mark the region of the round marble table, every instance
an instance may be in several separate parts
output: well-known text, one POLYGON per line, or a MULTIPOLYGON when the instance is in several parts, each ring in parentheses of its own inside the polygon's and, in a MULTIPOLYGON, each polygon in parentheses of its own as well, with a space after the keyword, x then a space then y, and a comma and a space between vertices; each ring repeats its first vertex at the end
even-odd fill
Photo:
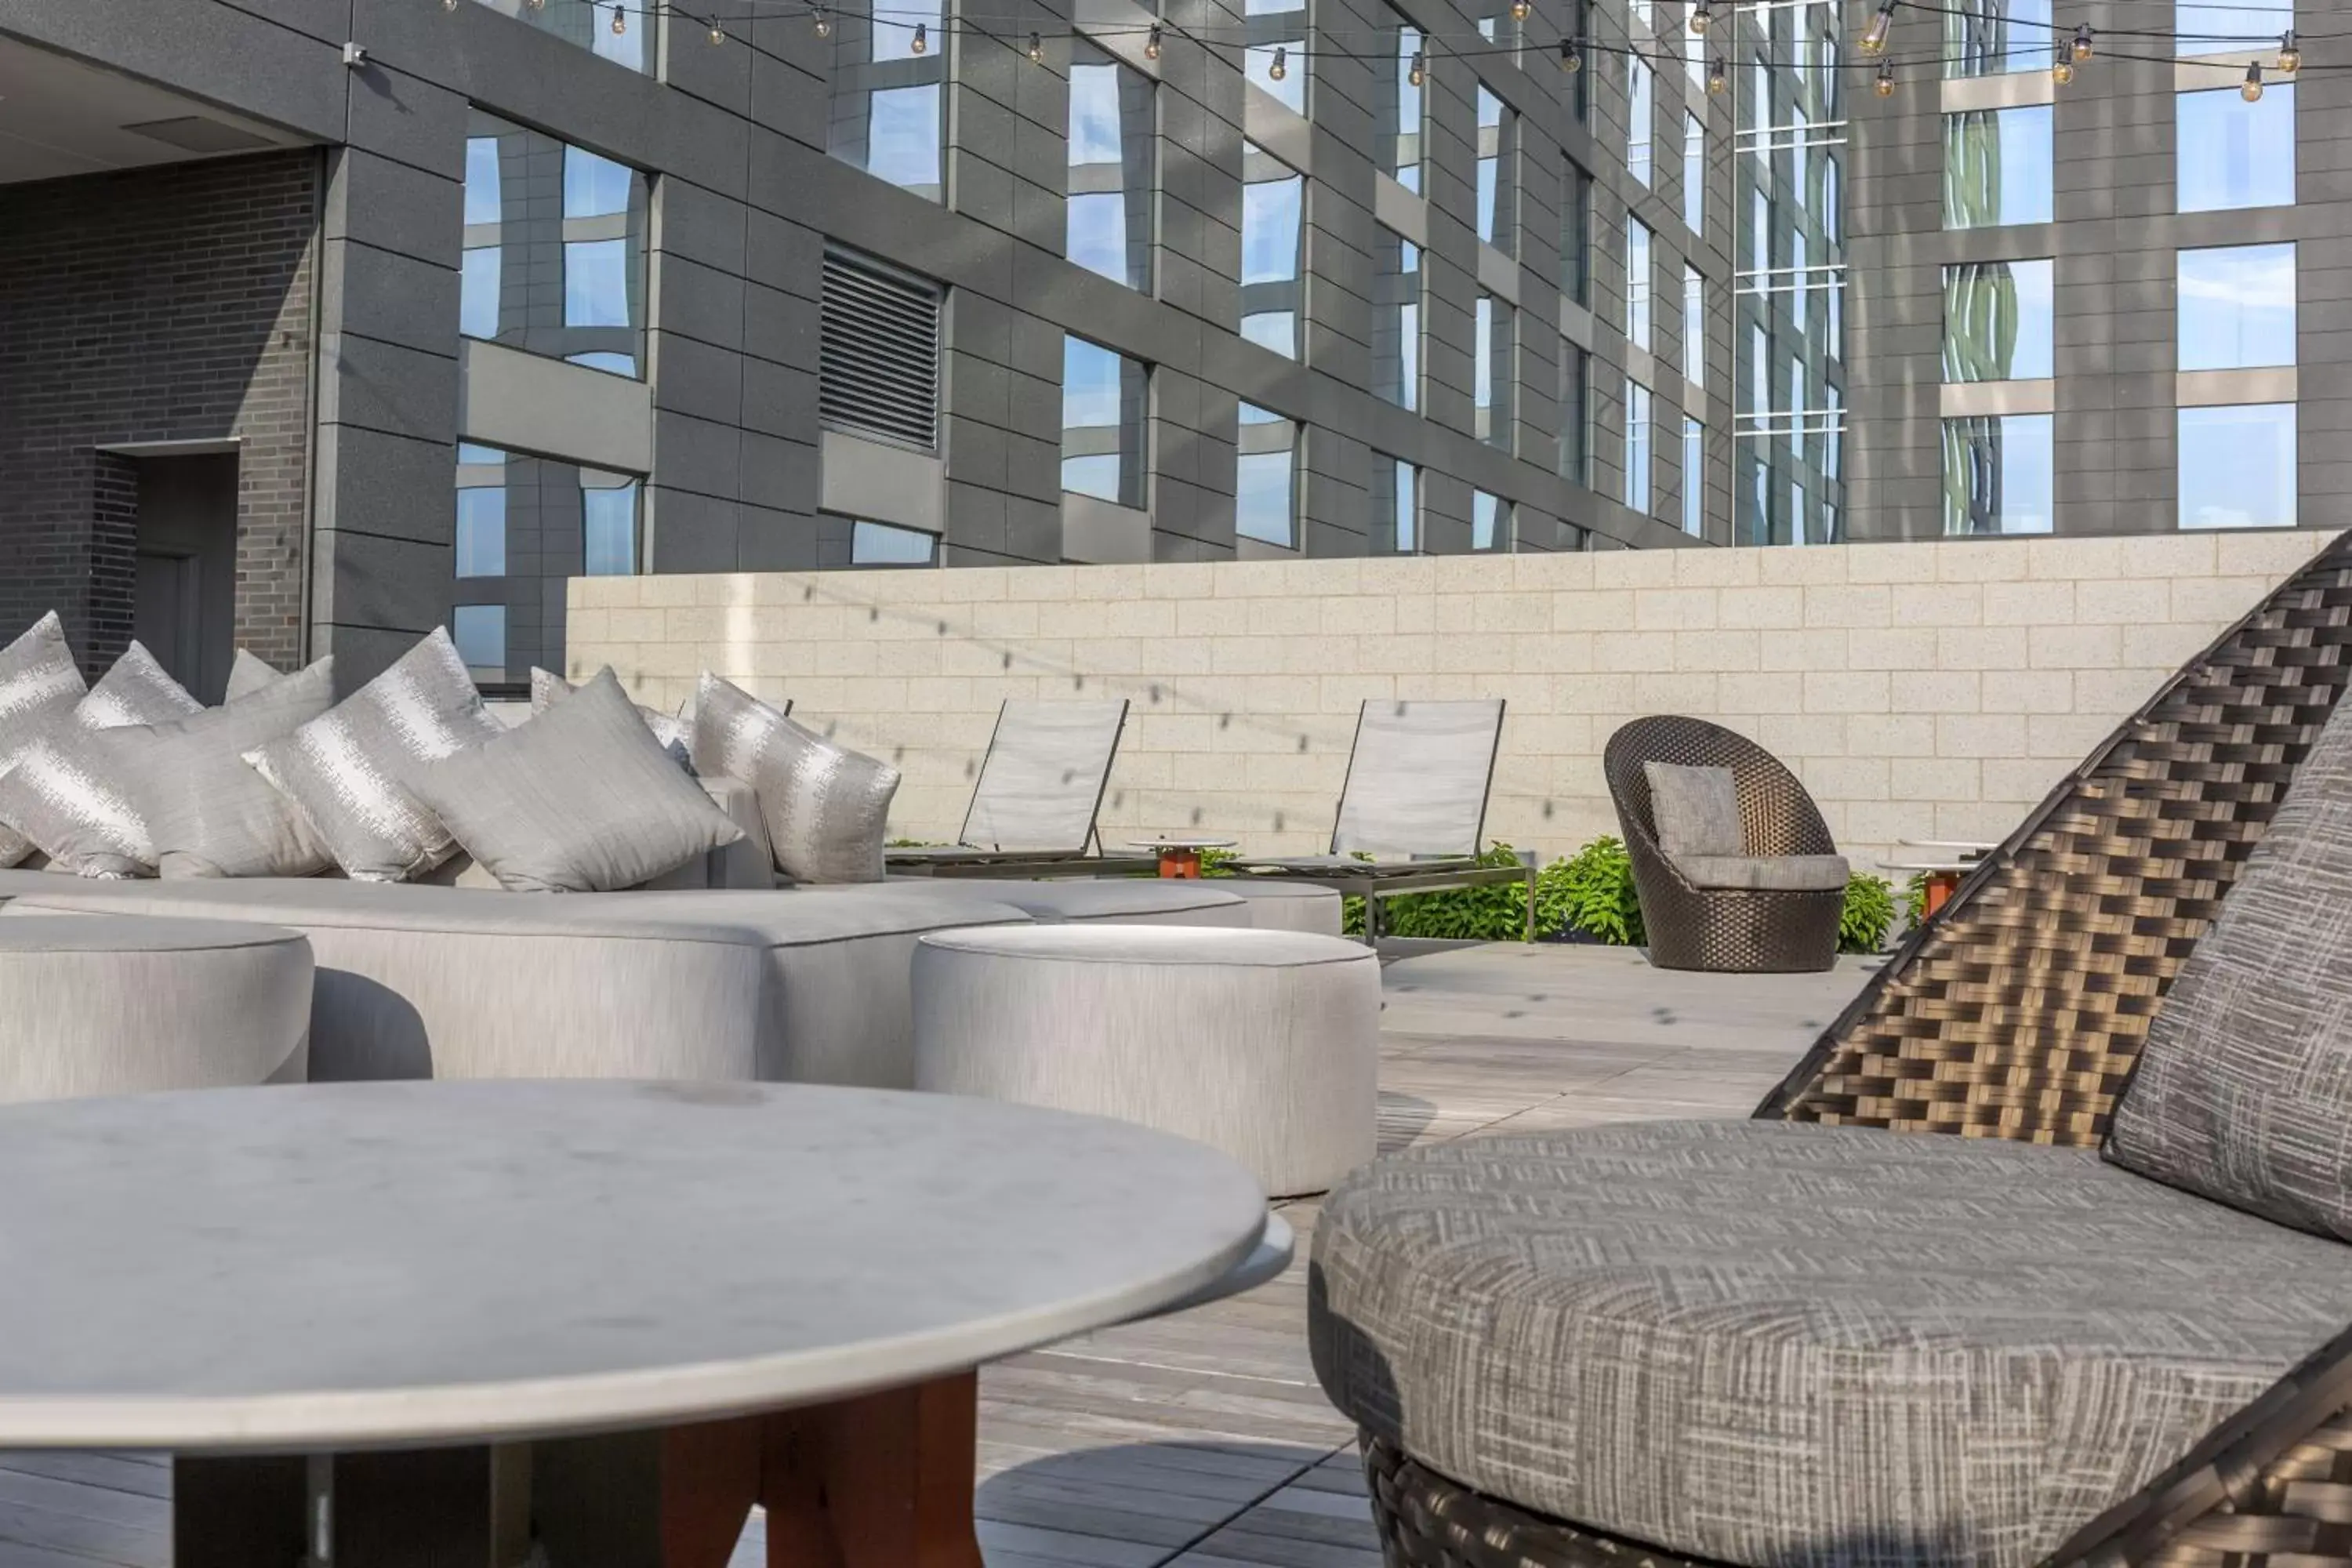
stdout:
POLYGON ((0 1109, 0 1254, 17 1287, 0 1293, 0 1447, 120 1447, 173 1450, 177 1568, 297 1561, 509 1564, 540 1544, 552 1568, 723 1565, 751 1504, 766 1503, 772 1561, 977 1568, 971 1518, 975 1373, 981 1363, 1087 1330, 1246 1288, 1286 1261, 1290 1240, 1241 1168, 1208 1150, 1138 1126, 992 1101, 800 1086, 532 1081, 327 1085, 151 1095, 0 1109))

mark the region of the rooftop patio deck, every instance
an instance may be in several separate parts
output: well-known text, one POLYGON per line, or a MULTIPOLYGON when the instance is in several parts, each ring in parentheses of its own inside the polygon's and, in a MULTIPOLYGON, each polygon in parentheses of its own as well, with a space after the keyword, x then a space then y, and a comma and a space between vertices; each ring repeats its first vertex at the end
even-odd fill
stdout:
MULTIPOLYGON (((1172 1317, 1084 1337, 988 1368, 982 1382, 980 1538, 990 1568, 1380 1568, 1349 1425, 1326 1404, 1311 1374, 1304 1336, 1306 1253, 1317 1206, 1311 1200, 1283 1205, 1301 1241, 1300 1257, 1284 1277, 1247 1295, 1172 1317)), ((1864 960, 1821 975, 1740 976, 1659 973, 1636 952, 1581 946, 1398 942, 1386 949, 1381 1109, 1383 1150, 1486 1132, 1573 1127, 1619 1120, 1744 1115, 1861 984, 1864 960)), ((140 1455, 0 1453, 0 1568, 160 1568, 169 1563, 170 1470, 163 1458, 140 1455)), ((761 1524, 756 1516, 735 1559, 744 1568, 765 1562, 761 1524)))

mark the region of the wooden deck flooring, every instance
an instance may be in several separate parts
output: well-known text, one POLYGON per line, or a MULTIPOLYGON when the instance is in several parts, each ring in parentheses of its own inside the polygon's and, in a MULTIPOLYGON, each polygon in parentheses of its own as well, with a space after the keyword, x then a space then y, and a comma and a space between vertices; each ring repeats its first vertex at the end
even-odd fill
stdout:
MULTIPOLYGON (((1310 1201, 1284 1205, 1301 1239, 1300 1256, 1285 1276, 1247 1295, 1177 1316, 1082 1337, 983 1371, 978 1533, 990 1568, 1380 1568, 1349 1426, 1324 1400, 1311 1374, 1304 1336, 1306 1254, 1317 1206, 1310 1201)), ((1745 1115, 1859 986, 1863 970, 1852 960, 1827 975, 1735 977, 1660 973, 1635 952, 1587 947, 1398 943, 1385 973, 1381 1110, 1384 1150, 1494 1131, 1563 1128, 1619 1120, 1745 1115)), ((167 1568, 170 1470, 160 1457, 124 1454, 0 1453, 0 1568, 167 1568)), ((764 1563, 763 1526, 755 1516, 734 1559, 738 1568, 764 1563)))

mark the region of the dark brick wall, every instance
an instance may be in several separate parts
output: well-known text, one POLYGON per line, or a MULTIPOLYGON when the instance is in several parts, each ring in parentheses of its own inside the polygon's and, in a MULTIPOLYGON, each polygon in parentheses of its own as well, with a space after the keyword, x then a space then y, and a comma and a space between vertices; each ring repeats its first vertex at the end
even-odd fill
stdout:
POLYGON ((300 660, 315 250, 321 154, 308 150, 0 187, 0 641, 55 606, 87 670, 101 670, 131 639, 132 464, 100 460, 100 445, 240 437, 236 640, 282 668, 300 660))

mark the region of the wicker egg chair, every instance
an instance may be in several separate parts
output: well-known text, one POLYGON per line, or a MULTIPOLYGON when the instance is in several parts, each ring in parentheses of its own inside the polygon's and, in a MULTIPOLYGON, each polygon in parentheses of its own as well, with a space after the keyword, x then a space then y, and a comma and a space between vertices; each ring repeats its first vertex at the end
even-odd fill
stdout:
MULTIPOLYGON (((1758 1117, 2062 1145, 2099 1145, 2170 984, 2213 921, 2352 675, 2352 533, 2323 551, 2168 682, 2063 781, 1969 878, 1937 919, 1914 931, 1757 1112, 1758 1117)), ((2042 1559, 2043 1568, 2352 1568, 2352 1328, 2347 1328, 2134 1495, 2089 1521, 2042 1559)), ((1721 1568, 1486 1497, 1429 1469, 1393 1445, 1366 1434, 1364 1458, 1388 1568, 1721 1568)), ((1643 834, 1639 757, 1714 762, 1737 751, 1674 750, 1673 742, 1706 727, 1667 719, 1631 727, 1610 745, 1609 769, 1638 870, 1659 864, 1643 834), (1657 736, 1637 749, 1633 729, 1657 736)))
POLYGON ((1719 725, 1683 716, 1654 716, 1636 720, 1617 730, 1604 749, 1603 770, 1630 856, 1653 964, 1666 969, 1750 973, 1825 971, 1835 963, 1843 890, 1770 891, 1696 887, 1659 846, 1645 762, 1729 768, 1736 779, 1748 856, 1835 855, 1836 847, 1817 806, 1790 769, 1756 743, 1719 725))

